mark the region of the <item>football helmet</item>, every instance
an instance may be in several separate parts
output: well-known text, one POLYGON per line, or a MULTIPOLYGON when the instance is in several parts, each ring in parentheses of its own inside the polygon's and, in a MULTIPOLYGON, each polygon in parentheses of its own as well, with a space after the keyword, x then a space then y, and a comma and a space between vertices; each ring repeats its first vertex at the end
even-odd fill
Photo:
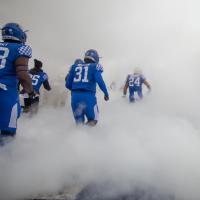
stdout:
POLYGON ((17 41, 23 43, 27 42, 26 41, 27 36, 25 31, 23 31, 23 30, 19 24, 15 23, 9 23, 5 24, 1 30, 2 30, 2 38, 3 42, 5 40, 12 40, 17 41))
POLYGON ((40 60, 34 59, 34 66, 37 68, 42 68, 43 64, 40 60))
POLYGON ((85 55, 84 60, 90 60, 95 63, 98 63, 99 61, 99 56, 97 51, 93 49, 89 49, 91 50, 86 51, 85 55))
POLYGON ((142 71, 140 67, 135 67, 134 70, 134 74, 142 74, 142 71))
POLYGON ((84 64, 84 61, 81 59, 77 59, 74 61, 74 65, 83 64, 84 64))

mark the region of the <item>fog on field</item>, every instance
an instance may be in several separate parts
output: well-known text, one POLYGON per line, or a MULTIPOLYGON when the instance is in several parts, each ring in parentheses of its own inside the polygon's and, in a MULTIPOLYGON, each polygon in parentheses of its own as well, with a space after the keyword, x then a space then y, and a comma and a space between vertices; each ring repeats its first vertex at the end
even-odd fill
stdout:
MULTIPOLYGON (((19 0, 20 1, 0 0, 1 26, 8 22, 19 22, 24 28, 29 30, 27 43, 32 47, 33 57, 43 60, 44 69, 48 74, 53 90, 43 96, 39 113, 31 118, 24 114, 19 120, 17 137, 15 141, 0 150, 0 196, 19 198, 26 197, 41 193, 49 193, 58 191, 65 187, 72 187, 78 185, 86 185, 94 181, 103 182, 108 180, 115 183, 119 190, 125 191, 137 186, 144 188, 152 187, 162 192, 171 194, 181 200, 198 200, 200 195, 199 187, 200 183, 200 127, 199 123, 200 115, 199 103, 200 99, 199 61, 200 45, 199 1, 191 0, 122 0, 86 0, 82 1, 72 0, 47 1, 19 0), (98 101, 100 112, 99 124, 93 128, 75 126, 70 106, 70 93, 64 87, 64 78, 70 66, 76 58, 83 58, 85 51, 92 48, 96 49, 102 57, 100 61, 104 67, 104 79, 108 87, 114 81, 116 85, 116 90, 110 90, 110 102, 104 102, 102 93, 98 90, 98 101), (141 67, 145 76, 152 86, 152 91, 150 95, 144 87, 144 100, 130 105, 127 98, 122 98, 122 92, 120 88, 124 83, 126 75, 134 70, 137 66, 141 67)), ((30 60, 30 68, 34 61, 30 60)))

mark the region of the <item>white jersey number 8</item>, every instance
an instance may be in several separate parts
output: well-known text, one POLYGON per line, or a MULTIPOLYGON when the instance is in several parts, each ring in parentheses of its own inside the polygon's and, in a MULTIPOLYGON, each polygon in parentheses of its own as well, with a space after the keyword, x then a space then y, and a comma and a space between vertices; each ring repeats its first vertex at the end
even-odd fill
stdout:
POLYGON ((6 58, 8 57, 9 53, 9 49, 5 47, 0 47, 0 52, 3 52, 3 55, 0 54, 0 69, 1 69, 5 68, 6 62, 6 58))

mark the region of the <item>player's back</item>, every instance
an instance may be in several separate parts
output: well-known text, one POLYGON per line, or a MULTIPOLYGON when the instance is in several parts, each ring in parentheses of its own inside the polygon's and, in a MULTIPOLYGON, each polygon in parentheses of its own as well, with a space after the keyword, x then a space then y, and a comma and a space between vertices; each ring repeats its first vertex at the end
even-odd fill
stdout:
POLYGON ((41 70, 37 71, 33 69, 32 68, 29 72, 30 75, 32 80, 32 84, 34 88, 34 89, 38 94, 41 86, 48 78, 47 74, 41 70))
POLYGON ((128 79, 127 77, 128 81, 129 89, 132 90, 142 90, 142 84, 143 84, 145 79, 143 75, 141 74, 132 74, 128 75, 128 79))
POLYGON ((70 75, 72 79, 72 90, 75 91, 81 90, 85 91, 96 92, 96 86, 95 73, 97 73, 97 64, 93 63, 88 63, 90 64, 83 64, 73 65, 70 71, 70 75))
POLYGON ((4 42, 0 42, 0 84, 6 86, 6 88, 9 87, 13 87, 17 88, 17 85, 18 81, 16 75, 16 70, 14 64, 15 61, 19 56, 27 54, 27 56, 32 53, 30 47, 22 44, 16 43, 4 42))

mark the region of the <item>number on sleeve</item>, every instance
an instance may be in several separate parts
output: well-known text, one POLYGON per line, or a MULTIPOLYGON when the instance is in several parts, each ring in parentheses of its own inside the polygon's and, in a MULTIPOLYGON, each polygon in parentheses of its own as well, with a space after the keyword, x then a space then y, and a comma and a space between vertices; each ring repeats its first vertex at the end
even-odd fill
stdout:
POLYGON ((0 52, 3 52, 3 55, 0 54, 0 69, 3 69, 5 67, 6 63, 6 58, 8 57, 9 53, 9 49, 5 47, 0 47, 0 52))

